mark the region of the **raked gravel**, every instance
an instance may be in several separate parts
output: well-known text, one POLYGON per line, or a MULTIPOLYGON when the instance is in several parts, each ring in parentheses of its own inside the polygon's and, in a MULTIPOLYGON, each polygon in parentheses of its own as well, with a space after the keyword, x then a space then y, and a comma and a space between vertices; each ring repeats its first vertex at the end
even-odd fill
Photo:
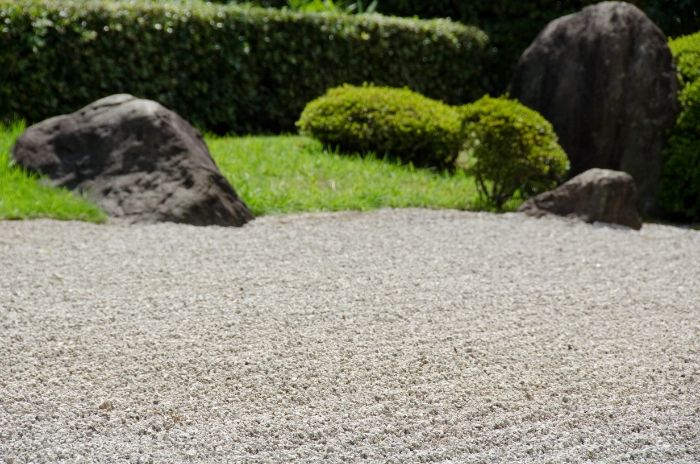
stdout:
POLYGON ((520 215, 412 209, 263 217, 240 229, 175 225, 102 225, 44 220, 0 223, 0 459, 11 463, 72 462, 423 462, 547 463, 609 462, 700 463, 700 232, 646 223, 641 232, 556 219, 534 219, 520 215))

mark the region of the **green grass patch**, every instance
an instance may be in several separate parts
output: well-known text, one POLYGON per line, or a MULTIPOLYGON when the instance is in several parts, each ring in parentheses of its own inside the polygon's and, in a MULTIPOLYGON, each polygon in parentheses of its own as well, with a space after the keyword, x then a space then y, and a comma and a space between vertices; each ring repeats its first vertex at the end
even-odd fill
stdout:
POLYGON ((268 214, 352 210, 369 210, 385 207, 418 207, 460 209, 485 209, 480 205, 474 180, 458 169, 454 174, 426 169, 418 169, 369 156, 343 155, 325 150, 320 143, 310 138, 294 136, 223 138, 208 136, 206 140, 212 155, 223 175, 228 178, 241 197, 256 216, 268 214))
POLYGON ((59 189, 41 184, 41 180, 38 176, 29 174, 18 166, 12 166, 10 162, 10 150, 16 139, 24 129, 24 123, 19 122, 8 125, 0 125, 0 219, 25 219, 45 217, 63 220, 78 220, 99 223, 105 222, 107 215, 94 205, 77 195, 65 189, 59 189))
MULTIPOLYGON (((219 168, 256 216, 287 213, 377 209, 383 207, 418 207, 469 210, 490 210, 489 206, 480 201, 474 179, 458 169, 453 173, 435 170, 415 168, 371 156, 345 155, 326 150, 321 143, 309 138, 296 136, 275 136, 225 137, 207 136, 206 141, 219 168)), ((99 223, 106 221, 106 214, 82 197, 65 189, 52 188, 43 180, 10 163, 10 149, 24 128, 24 123, 15 123, 8 126, 0 125, 0 219, 24 219, 44 217, 66 220, 79 220, 99 223)), ((515 209, 521 203, 517 200, 506 205, 505 210, 515 209)))

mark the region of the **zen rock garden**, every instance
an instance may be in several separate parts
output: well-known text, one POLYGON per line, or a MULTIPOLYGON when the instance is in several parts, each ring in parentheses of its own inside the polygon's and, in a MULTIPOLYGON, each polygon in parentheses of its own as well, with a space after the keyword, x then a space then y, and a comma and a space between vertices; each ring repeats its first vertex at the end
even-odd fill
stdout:
POLYGON ((694 230, 700 218, 700 35, 679 12, 700 11, 693 1, 647 0, 620 2, 513 0, 246 1, 164 0, 0 0, 0 463, 477 463, 700 463, 700 230, 694 230))

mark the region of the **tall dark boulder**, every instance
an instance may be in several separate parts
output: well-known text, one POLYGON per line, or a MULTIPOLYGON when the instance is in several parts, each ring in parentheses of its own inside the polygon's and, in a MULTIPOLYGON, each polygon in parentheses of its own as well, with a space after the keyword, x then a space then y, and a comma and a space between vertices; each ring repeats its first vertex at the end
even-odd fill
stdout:
POLYGON ((509 88, 511 96, 527 106, 538 111, 552 123, 562 146, 570 157, 572 177, 594 167, 624 171, 632 175, 638 189, 638 208, 644 215, 658 212, 657 199, 663 164, 664 133, 674 122, 680 108, 677 99, 679 85, 673 60, 666 38, 658 27, 634 6, 623 2, 606 2, 585 8, 581 12, 556 19, 545 28, 521 57, 509 88))
POLYGON ((200 225, 241 226, 254 218, 229 182, 221 175, 204 142, 201 133, 178 115, 153 101, 138 99, 130 95, 120 94, 101 99, 74 113, 51 118, 28 128, 18 139, 12 150, 12 157, 20 165, 32 171, 48 175, 54 186, 66 187, 84 193, 111 216, 123 218, 131 222, 173 222, 200 225))

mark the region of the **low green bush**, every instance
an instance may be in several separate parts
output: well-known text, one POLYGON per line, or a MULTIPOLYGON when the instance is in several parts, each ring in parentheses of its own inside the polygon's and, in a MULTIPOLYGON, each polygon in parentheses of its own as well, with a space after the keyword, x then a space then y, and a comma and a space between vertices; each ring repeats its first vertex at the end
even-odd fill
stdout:
POLYGON ((486 96, 478 101, 462 108, 465 149, 457 163, 474 175, 481 195, 499 209, 519 191, 521 200, 552 189, 565 180, 569 167, 568 157, 558 143, 558 139, 551 124, 538 113, 507 97, 493 98, 486 96))
POLYGON ((662 205, 674 219, 689 220, 700 220, 700 32, 670 42, 670 47, 679 71, 679 77, 683 87, 679 94, 682 110, 674 126, 669 132, 660 197, 662 205))
POLYGON ((430 99, 407 89, 367 86, 358 87, 345 85, 330 90, 323 96, 309 103, 304 110, 297 124, 302 135, 308 135, 331 147, 337 147, 344 152, 369 152, 422 166, 445 166, 452 163, 458 155, 461 143, 459 112, 454 108, 441 102, 430 99))
POLYGON ((326 89, 347 83, 359 85, 366 82, 395 87, 408 87, 420 93, 453 104, 468 103, 482 95, 490 79, 483 70, 487 52, 488 36, 479 29, 444 20, 427 21, 370 15, 346 15, 339 13, 308 13, 230 5, 215 5, 198 1, 179 3, 160 3, 107 1, 71 2, 56 0, 0 0, 0 121, 19 116, 31 123, 59 114, 71 112, 109 94, 126 93, 158 101, 201 128, 216 132, 254 133, 291 131, 306 103, 323 94, 326 89))

